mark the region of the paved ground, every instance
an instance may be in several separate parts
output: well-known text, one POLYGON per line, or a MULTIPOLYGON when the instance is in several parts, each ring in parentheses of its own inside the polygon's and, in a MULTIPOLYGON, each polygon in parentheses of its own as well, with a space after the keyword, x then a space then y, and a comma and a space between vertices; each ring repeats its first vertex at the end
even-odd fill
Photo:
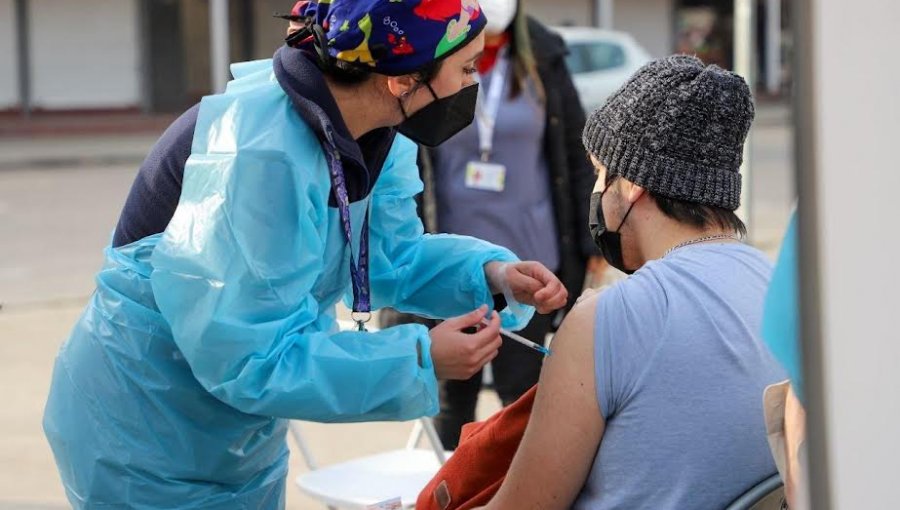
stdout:
MULTIPOLYGON (((93 286, 92 278, 101 261, 101 251, 107 242, 140 160, 156 136, 131 134, 116 136, 0 139, 0 305, 0 387, 5 389, 7 405, 0 408, 0 510, 15 509, 31 510, 67 508, 52 458, 39 426, 54 355, 76 318, 93 286)), ((776 251, 793 199, 791 141, 786 109, 776 106, 761 109, 754 140, 753 225, 753 241, 771 254, 776 251)), ((355 425, 306 425, 305 432, 320 463, 324 464, 403 445, 411 426, 407 424, 373 424, 355 425)), ((310 500, 303 498, 293 486, 288 489, 288 508, 316 508, 310 500)), ((492 396, 483 400, 480 414, 485 417, 498 408, 497 399, 492 396)), ((304 470, 298 454, 292 457, 292 478, 304 470)))

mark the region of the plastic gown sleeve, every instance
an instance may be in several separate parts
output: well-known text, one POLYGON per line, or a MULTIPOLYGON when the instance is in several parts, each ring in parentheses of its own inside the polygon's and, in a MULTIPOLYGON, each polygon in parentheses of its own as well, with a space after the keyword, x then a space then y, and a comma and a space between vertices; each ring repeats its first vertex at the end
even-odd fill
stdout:
MULTIPOLYGON (((472 237, 440 234, 425 234, 423 225, 416 211, 417 204, 413 198, 424 189, 418 171, 416 159, 417 146, 412 142, 399 134, 373 192, 371 213, 370 256, 373 308, 389 306, 405 312, 433 318, 446 318, 470 312, 483 304, 493 307, 493 299, 484 271, 484 264, 493 261, 518 261, 517 257, 509 250, 472 237)), ((526 326, 534 313, 535 308, 517 303, 508 295, 509 306, 500 313, 504 328, 517 330, 526 326)))
POLYGON ((159 309, 171 327, 174 339, 196 378, 214 396, 243 413, 326 422, 405 420, 437 413, 437 390, 426 327, 411 325, 375 332, 335 332, 334 319, 322 310, 312 291, 315 286, 346 287, 347 281, 327 281, 334 276, 322 274, 326 234, 319 228, 329 212, 322 198, 304 180, 316 173, 308 169, 292 169, 280 152, 249 151, 193 155, 188 161, 180 205, 153 255, 152 287, 159 309))

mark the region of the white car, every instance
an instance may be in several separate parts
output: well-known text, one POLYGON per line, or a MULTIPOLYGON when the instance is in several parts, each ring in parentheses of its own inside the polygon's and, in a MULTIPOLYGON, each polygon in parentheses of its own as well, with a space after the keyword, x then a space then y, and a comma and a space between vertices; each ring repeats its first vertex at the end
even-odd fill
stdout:
POLYGON ((586 112, 589 114, 603 105, 609 96, 625 83, 630 76, 653 57, 629 35, 622 32, 583 27, 554 27, 553 29, 561 35, 569 48, 570 54, 565 58, 586 112))

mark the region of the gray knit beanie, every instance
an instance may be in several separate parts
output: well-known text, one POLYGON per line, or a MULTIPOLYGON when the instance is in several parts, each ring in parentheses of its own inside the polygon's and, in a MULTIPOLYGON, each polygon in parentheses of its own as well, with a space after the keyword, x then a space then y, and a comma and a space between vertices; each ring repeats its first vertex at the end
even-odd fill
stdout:
POLYGON ((754 108, 749 88, 742 77, 714 65, 706 66, 695 56, 677 55, 649 63, 642 68, 599 109, 589 117, 583 133, 583 142, 587 151, 605 165, 611 174, 620 176, 656 194, 677 200, 734 210, 740 205, 741 181, 739 170, 743 157, 743 145, 754 116, 754 108))

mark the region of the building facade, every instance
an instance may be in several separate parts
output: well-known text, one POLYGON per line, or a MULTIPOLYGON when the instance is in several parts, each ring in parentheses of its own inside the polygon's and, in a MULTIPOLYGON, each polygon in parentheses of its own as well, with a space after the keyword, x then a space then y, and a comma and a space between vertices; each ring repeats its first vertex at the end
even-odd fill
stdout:
MULTIPOLYGON (((212 79, 210 13, 211 3, 221 1, 228 5, 227 37, 231 62, 269 57, 283 41, 285 23, 271 14, 289 10, 292 0, 17 0, 0 0, 0 111, 24 113, 67 110, 129 110, 151 112, 170 112, 184 109, 215 89, 212 79)), ((695 54, 725 67, 731 67, 732 2, 711 0, 557 0, 551 3, 534 0, 521 0, 528 12, 549 25, 597 25, 627 32, 657 58, 677 51, 695 54)), ((782 11, 781 0, 759 0, 758 34, 764 42, 775 29, 780 37, 786 16, 769 17, 763 12, 774 4, 782 11), (779 25, 770 31, 771 23, 779 25)), ((780 69, 779 65, 766 66, 764 60, 783 53, 779 36, 777 52, 765 51, 765 43, 759 47, 760 69, 780 69)))

